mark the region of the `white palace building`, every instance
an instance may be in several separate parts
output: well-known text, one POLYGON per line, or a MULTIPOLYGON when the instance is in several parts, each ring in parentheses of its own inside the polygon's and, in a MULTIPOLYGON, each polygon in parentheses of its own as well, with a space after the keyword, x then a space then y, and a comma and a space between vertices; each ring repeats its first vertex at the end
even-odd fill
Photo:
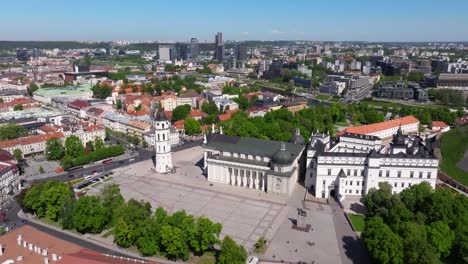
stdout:
POLYGON ((208 135, 203 145, 204 151, 204 167, 208 181, 226 184, 244 188, 261 190, 270 193, 287 196, 292 193, 299 176, 304 173, 301 168, 305 168, 303 152, 305 148, 304 143, 304 139, 296 129, 296 133, 291 140, 291 142, 283 142, 217 134, 212 134, 208 135))
POLYGON ((354 196, 359 197, 367 194, 370 188, 378 188, 379 182, 388 182, 392 187, 393 193, 398 193, 411 186, 426 181, 435 189, 438 167, 438 160, 433 153, 434 138, 424 141, 417 135, 404 135, 401 128, 396 131, 389 146, 382 145, 382 140, 378 137, 370 135, 357 134, 346 132, 336 139, 332 139, 329 135, 316 133, 311 135, 307 153, 305 184, 312 194, 319 198, 326 198, 333 196, 341 200, 354 196))

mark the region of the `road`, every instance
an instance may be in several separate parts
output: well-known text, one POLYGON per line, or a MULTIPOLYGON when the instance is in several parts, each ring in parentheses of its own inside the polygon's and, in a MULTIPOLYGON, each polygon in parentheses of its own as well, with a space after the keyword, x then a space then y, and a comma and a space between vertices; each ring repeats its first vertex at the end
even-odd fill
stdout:
MULTIPOLYGON (((5 208, 9 208, 6 212, 6 222, 5 224, 15 229, 20 227, 25 224, 27 224, 50 235, 57 237, 61 239, 81 246, 88 249, 107 254, 126 257, 135 259, 135 257, 123 254, 105 247, 99 246, 84 239, 78 238, 45 226, 30 222, 23 223, 21 218, 19 218, 18 214, 21 209, 16 200, 12 200, 5 208)), ((138 156, 134 158, 130 158, 109 164, 99 164, 85 168, 81 171, 79 173, 83 175, 91 174, 92 170, 97 170, 98 172, 107 171, 117 168, 126 166, 133 163, 148 159, 152 159, 154 155, 153 151, 141 148, 137 148, 138 156)), ((172 151, 175 152, 190 148, 201 144, 203 140, 199 140, 195 141, 191 141, 181 145, 175 146, 172 151)), ((35 182, 42 182, 55 179, 55 180, 66 181, 71 179, 75 179, 75 177, 69 177, 67 172, 62 174, 52 177, 35 180, 35 182)))
POLYGON ((336 235, 343 264, 350 264, 355 263, 366 264, 370 264, 372 263, 362 241, 358 239, 356 234, 351 228, 345 216, 345 212, 340 206, 335 199, 331 198, 329 200, 330 207, 332 208, 336 235))

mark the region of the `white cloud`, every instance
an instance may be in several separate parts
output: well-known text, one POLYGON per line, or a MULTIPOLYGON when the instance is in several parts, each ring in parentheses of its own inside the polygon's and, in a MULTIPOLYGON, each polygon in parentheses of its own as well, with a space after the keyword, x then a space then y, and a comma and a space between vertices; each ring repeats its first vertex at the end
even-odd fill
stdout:
POLYGON ((242 35, 249 35, 249 32, 245 31, 239 33, 242 35))
POLYGON ((277 29, 274 29, 272 30, 271 31, 272 34, 278 34, 276 35, 283 34, 285 33, 277 29))

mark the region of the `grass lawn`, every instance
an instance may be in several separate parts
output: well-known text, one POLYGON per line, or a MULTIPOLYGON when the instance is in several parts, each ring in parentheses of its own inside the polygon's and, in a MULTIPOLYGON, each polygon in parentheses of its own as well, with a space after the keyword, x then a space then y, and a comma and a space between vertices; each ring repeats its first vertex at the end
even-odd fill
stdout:
POLYGON ((329 101, 336 103, 338 103, 340 99, 341 98, 335 97, 331 98, 329 101))
POLYGON ((46 216, 46 217, 39 218, 39 220, 47 224, 57 227, 62 228, 61 224, 58 222, 56 222, 52 220, 46 216))
POLYGON ((83 179, 85 178, 78 178, 80 179, 76 179, 71 181, 70 182, 71 185, 75 185, 85 180, 83 179))
POLYGON ((114 229, 111 229, 109 230, 102 235, 103 238, 106 238, 110 236, 111 234, 112 236, 113 230, 114 229))
POLYGON ((453 129, 443 134, 441 140, 441 144, 442 162, 440 166, 443 171, 456 180, 465 185, 468 186, 468 173, 463 170, 457 166, 457 163, 463 159, 465 153, 468 149, 468 125, 464 125, 464 126, 453 129))
POLYGON ((360 232, 364 231, 365 225, 365 221, 364 223, 365 216, 361 215, 356 215, 350 214, 348 215, 355 230, 360 232))
POLYGON ((316 100, 317 99, 324 101, 329 100, 330 98, 330 96, 328 95, 323 94, 319 94, 316 96, 316 100))
POLYGON ((192 255, 189 260, 189 263, 204 264, 214 264, 216 263, 216 259, 215 254, 214 252, 208 251, 209 252, 205 252, 202 256, 194 256, 192 255))
POLYGON ((114 177, 108 177, 103 180, 105 182, 109 181, 114 177))
POLYGON ((335 125, 338 126, 345 127, 349 126, 347 122, 336 122, 335 125))

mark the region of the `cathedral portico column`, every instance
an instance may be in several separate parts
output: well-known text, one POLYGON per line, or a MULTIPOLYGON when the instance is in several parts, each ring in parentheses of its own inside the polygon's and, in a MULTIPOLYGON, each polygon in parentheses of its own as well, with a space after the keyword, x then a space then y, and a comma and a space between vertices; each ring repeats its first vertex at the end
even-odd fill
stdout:
POLYGON ((260 182, 259 175, 260 177, 259 173, 256 173, 256 189, 259 190, 260 190, 260 182))

